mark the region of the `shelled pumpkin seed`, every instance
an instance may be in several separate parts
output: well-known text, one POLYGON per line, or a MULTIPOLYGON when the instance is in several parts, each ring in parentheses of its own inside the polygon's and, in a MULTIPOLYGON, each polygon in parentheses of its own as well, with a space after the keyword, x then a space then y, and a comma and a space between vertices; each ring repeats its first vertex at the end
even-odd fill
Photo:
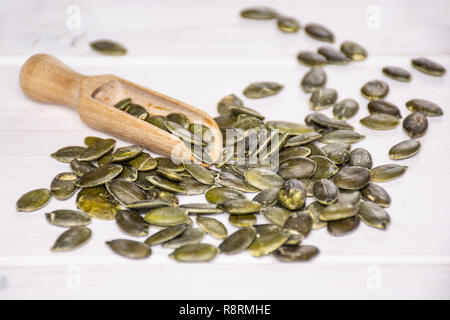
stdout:
POLYGON ((403 82, 407 82, 411 81, 412 77, 411 73, 407 70, 403 68, 395 66, 387 66, 382 69, 382 73, 388 77, 395 80, 403 82))
POLYGON ((411 63, 414 68, 420 71, 429 75, 436 76, 442 76, 446 73, 446 69, 440 64, 434 61, 424 57, 419 57, 421 58, 415 58, 411 60, 411 63))

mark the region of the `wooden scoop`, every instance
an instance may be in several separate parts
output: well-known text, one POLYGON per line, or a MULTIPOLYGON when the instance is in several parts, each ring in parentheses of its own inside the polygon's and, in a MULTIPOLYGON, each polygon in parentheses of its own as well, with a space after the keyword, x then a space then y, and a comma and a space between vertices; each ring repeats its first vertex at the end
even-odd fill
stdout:
POLYGON ((86 124, 95 129, 142 145, 151 151, 179 161, 191 161, 199 163, 192 155, 190 150, 181 139, 151 124, 114 107, 113 105, 124 98, 131 98, 133 102, 144 107, 151 116, 159 115, 164 116, 175 112, 185 114, 191 122, 203 124, 210 129, 213 136, 209 156, 214 162, 218 159, 222 149, 222 135, 215 121, 205 112, 185 103, 112 75, 84 76, 72 70, 56 58, 46 54, 38 54, 29 58, 24 64, 20 73, 20 85, 24 93, 31 99, 42 102, 66 105, 78 110, 80 117, 86 124))

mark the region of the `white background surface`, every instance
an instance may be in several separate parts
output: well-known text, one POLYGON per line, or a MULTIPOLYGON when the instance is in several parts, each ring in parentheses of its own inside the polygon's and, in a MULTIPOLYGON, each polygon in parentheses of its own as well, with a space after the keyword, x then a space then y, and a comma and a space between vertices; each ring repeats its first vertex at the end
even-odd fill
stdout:
MULTIPOLYGON (((0 0, 0 110, 0 298, 194 298, 248 299, 356 298, 450 298, 450 199, 448 192, 450 150, 449 145, 448 104, 450 100, 449 77, 435 78, 420 73, 409 66, 411 57, 426 55, 450 69, 449 13, 450 3, 445 1, 236 1, 15 1, 0 0), (388 82, 392 90, 387 99, 400 106, 404 116, 408 113, 403 103, 412 98, 429 99, 442 106, 446 112, 443 117, 429 119, 429 131, 422 141, 422 150, 418 156, 400 162, 410 167, 406 175, 395 181, 383 184, 394 200, 389 210, 393 222, 386 232, 370 228, 363 224, 352 235, 342 238, 331 237, 326 230, 314 231, 305 242, 319 247, 322 253, 311 263, 282 264, 270 256, 256 260, 245 253, 235 256, 220 256, 209 264, 178 264, 168 258, 170 250, 155 248, 152 256, 146 261, 130 261, 112 254, 104 244, 106 240, 128 237, 120 233, 114 222, 95 221, 91 226, 94 233, 89 244, 73 253, 51 254, 49 248, 63 229, 51 226, 45 221, 44 213, 57 208, 75 208, 74 198, 62 203, 54 199, 44 210, 27 214, 15 212, 15 202, 25 191, 47 186, 57 173, 69 170, 68 166, 50 158, 49 154, 66 145, 80 145, 86 135, 102 135, 84 125, 73 110, 59 106, 39 104, 26 98, 18 87, 18 74, 22 63, 32 54, 42 52, 53 54, 78 71, 85 74, 112 73, 202 108, 215 117, 217 100, 230 93, 240 94, 247 84, 254 81, 273 80, 284 84, 285 88, 279 95, 261 100, 244 100, 248 106, 258 109, 270 119, 302 121, 309 111, 308 96, 299 89, 299 81, 308 68, 298 64, 295 57, 300 49, 314 49, 324 44, 308 38, 302 29, 298 34, 284 34, 278 31, 274 21, 256 21, 239 19, 239 9, 256 4, 267 4, 299 19, 302 24, 313 22, 323 23, 335 32, 337 43, 349 39, 359 42, 369 50, 370 57, 366 61, 345 66, 326 66, 329 87, 337 88, 340 98, 351 97, 360 101, 360 113, 350 121, 368 139, 356 145, 370 149, 376 165, 390 163, 387 152, 392 145, 407 138, 400 128, 384 132, 369 130, 358 125, 358 119, 367 114, 367 101, 359 95, 359 89, 368 80, 379 78, 388 82), (110 38, 123 43, 130 50, 126 57, 104 57, 90 50, 88 43, 99 38, 110 38), (412 83, 401 83, 386 78, 380 73, 384 65, 396 65, 408 68, 413 75, 412 83), (70 4, 77 5, 81 14, 81 30, 69 30, 66 25, 69 16, 66 11, 70 4)), ((219 243, 207 235, 204 242, 219 243)), ((200 201, 201 196, 181 201, 200 201)))

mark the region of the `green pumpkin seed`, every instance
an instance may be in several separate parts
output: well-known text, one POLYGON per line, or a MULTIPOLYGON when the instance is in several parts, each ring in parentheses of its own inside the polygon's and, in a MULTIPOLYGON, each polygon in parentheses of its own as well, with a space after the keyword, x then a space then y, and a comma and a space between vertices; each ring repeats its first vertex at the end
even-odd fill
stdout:
POLYGON ((85 147, 77 146, 70 146, 59 149, 55 152, 51 154, 51 157, 61 162, 68 163, 69 163, 73 160, 78 158, 86 149, 85 147))
POLYGON ((333 182, 329 180, 325 179, 322 179, 315 182, 313 188, 313 194, 316 199, 321 203, 327 205, 334 203, 338 198, 339 194, 339 190, 333 182))
POLYGON ((293 214, 292 212, 286 209, 278 207, 265 207, 267 208, 262 208, 261 207, 260 212, 269 222, 277 225, 283 227, 283 226, 288 218, 293 214))
POLYGON ((403 120, 403 128, 405 132, 411 139, 415 139, 424 136, 428 128, 428 121, 426 117, 423 113, 419 112, 414 112, 409 115, 403 120))
POLYGON ((284 183, 284 179, 275 173, 269 170, 260 168, 253 168, 245 172, 245 180, 253 186, 261 190, 272 188, 279 188, 284 183))
POLYGON ((325 85, 327 81, 327 76, 325 72, 322 68, 318 67, 313 67, 305 74, 301 81, 300 85, 304 92, 309 93, 313 92, 325 86, 325 85))
POLYGON ((280 30, 286 33, 296 33, 301 28, 300 24, 296 18, 284 16, 279 16, 277 19, 277 25, 280 30))
POLYGON ((117 176, 117 179, 126 180, 132 182, 136 181, 138 177, 138 172, 136 168, 130 165, 123 165, 123 170, 119 176, 117 176))
POLYGON ((218 204, 222 203, 226 201, 231 200, 246 199, 246 198, 245 194, 237 190, 229 188, 223 187, 213 187, 206 192, 205 197, 206 199, 209 203, 218 204))
POLYGON ((131 240, 125 239, 116 239, 118 240, 107 241, 106 244, 116 253, 124 257, 135 259, 142 259, 147 258, 152 254, 151 248, 147 245, 143 243, 131 240))
POLYGON ((427 58, 421 57, 420 58, 416 58, 411 60, 412 66, 416 69, 424 73, 435 76, 442 76, 446 73, 446 69, 440 64, 427 58))
POLYGON ((312 219, 312 229, 314 230, 318 230, 323 228, 327 226, 327 222, 320 220, 320 215, 325 207, 326 206, 321 204, 317 201, 315 201, 311 203, 306 207, 305 212, 309 214, 312 219))
POLYGON ((262 115, 257 111, 253 109, 242 106, 236 106, 232 105, 228 107, 228 109, 231 113, 232 114, 238 115, 242 114, 252 116, 262 120, 266 117, 262 115))
POLYGON ((241 17, 244 18, 249 19, 264 20, 268 20, 276 18, 278 16, 278 12, 271 8, 262 6, 255 6, 257 7, 252 7, 245 9, 240 12, 241 17))
POLYGON ((126 110, 127 113, 137 118, 142 120, 146 120, 147 119, 149 115, 146 109, 140 105, 136 104, 131 104, 126 110))
POLYGON ((155 186, 164 190, 181 194, 186 193, 186 189, 180 184, 159 176, 148 176, 144 179, 146 179, 155 186))
POLYGON ((86 214, 82 212, 73 210, 55 210, 46 214, 46 218, 49 223, 56 226, 67 227, 76 227, 85 226, 91 223, 91 218, 86 214))
POLYGON ((132 103, 132 99, 130 98, 124 98, 115 104, 114 107, 124 111, 128 109, 128 108, 131 104, 132 103))
POLYGON ((144 243, 149 246, 160 244, 167 242, 173 239, 174 239, 180 235, 187 229, 186 225, 182 224, 164 229, 152 235, 146 239, 144 243))
POLYGON ((385 189, 378 185, 374 183, 369 183, 367 186, 361 189, 361 194, 364 199, 373 202, 382 207, 389 207, 391 203, 391 198, 389 194, 385 191, 385 189))
POLYGON ((290 135, 297 135, 313 131, 314 130, 310 127, 300 123, 289 122, 285 121, 267 121, 266 124, 267 128, 271 130, 277 130, 281 133, 287 133, 290 135))
POLYGON ((322 110, 327 108, 331 106, 336 103, 338 96, 337 92, 335 89, 329 88, 320 88, 312 93, 311 98, 310 96, 309 104, 312 110, 322 110))
POLYGON ((333 114, 336 119, 341 120, 346 120, 351 118, 358 112, 359 108, 359 104, 356 100, 349 98, 347 99, 342 100, 334 105, 333 110, 333 114))
POLYGON ((405 69, 400 67, 394 66, 387 66, 382 69, 382 73, 388 77, 395 80, 403 82, 407 82, 411 81, 412 77, 411 73, 405 69))
MULTIPOLYGON (((220 252, 227 254, 234 254, 239 253, 247 249, 254 240, 256 235, 256 229, 252 227, 243 227, 227 237, 223 241, 219 246, 220 252)), ((238 216, 241 217, 243 216, 238 216)))
POLYGON ((91 217, 103 220, 113 220, 118 210, 120 210, 120 206, 115 202, 108 199, 103 196, 87 195, 83 195, 78 198, 77 203, 77 207, 81 210, 86 213, 91 217))
POLYGON ((290 235, 289 239, 285 244, 297 244, 306 238, 312 229, 313 221, 311 217, 308 213, 303 212, 299 212, 294 215, 292 215, 284 222, 283 229, 287 231, 290 235))
POLYGON ((102 197, 106 199, 112 200, 112 198, 106 189, 107 188, 103 185, 99 186, 90 188, 84 188, 79 192, 78 192, 76 201, 78 202, 79 198, 85 195, 94 196, 98 196, 102 197))
POLYGON ((329 46, 323 46, 318 49, 318 53, 324 56, 329 64, 340 65, 348 64, 351 61, 344 54, 333 47, 329 46))
POLYGON ((352 130, 334 130, 336 131, 332 131, 324 133, 321 138, 320 141, 324 143, 333 143, 338 142, 350 144, 353 144, 358 142, 365 138, 365 136, 358 133, 352 130))
POLYGON ((369 81, 361 88, 361 92, 363 96, 370 100, 375 100, 382 99, 388 95, 389 91, 389 87, 387 83, 381 80, 371 80, 373 81, 369 81))
POLYGON ((413 156, 419 152, 420 150, 421 145, 419 141, 415 140, 407 140, 394 145, 389 151, 389 155, 392 160, 396 160, 405 159, 413 156))
POLYGON ((26 194, 22 195, 16 203, 16 210, 20 212, 29 212, 37 210, 43 207, 49 202, 51 198, 51 194, 50 190, 43 188, 39 189, 36 189, 26 193, 26 194))
POLYGON ((167 131, 168 133, 168 129, 165 127, 165 123, 167 120, 167 118, 162 116, 151 116, 146 119, 147 122, 155 126, 164 131, 167 131))
POLYGON ((334 35, 329 29, 322 25, 314 23, 310 23, 310 24, 305 25, 305 31, 307 35, 316 40, 328 42, 334 42, 334 35))
POLYGON ((219 208, 231 214, 237 214, 237 215, 254 213, 259 211, 261 208, 261 204, 258 202, 245 199, 234 199, 232 200, 228 200, 218 204, 218 208, 219 208))
POLYGON ((331 160, 326 157, 320 156, 310 156, 310 159, 316 163, 316 169, 314 174, 311 178, 320 179, 327 179, 334 175, 338 170, 338 168, 331 160))
POLYGON ((331 118, 330 118, 322 113, 318 112, 310 113, 307 117, 309 122, 312 122, 324 128, 335 129, 349 130, 353 130, 354 128, 353 126, 342 120, 338 120, 331 118))
POLYGON ((313 176, 316 171, 317 167, 316 162, 310 159, 301 157, 297 157, 283 161, 280 165, 279 171, 278 173, 282 178, 287 179, 293 179, 291 178, 300 179, 308 178, 313 176))
POLYGON ((175 250, 170 256, 171 257, 180 262, 206 262, 210 261, 216 257, 220 250, 216 247, 209 244, 200 243, 194 244, 186 245, 175 250))
POLYGON ((301 146, 317 140, 321 138, 323 136, 319 133, 315 132, 310 132, 302 134, 295 136, 294 136, 288 139, 284 145, 284 147, 288 147, 301 146))
POLYGON ((120 44, 116 42, 109 40, 98 40, 90 43, 91 48, 100 53, 105 55, 118 56, 124 55, 127 53, 127 49, 120 44))
POLYGON ((148 232, 149 225, 144 220, 140 214, 127 210, 119 210, 116 215, 115 218, 117 224, 122 231, 130 235, 135 236, 147 236, 148 232))
POLYGON ((344 236, 354 231, 359 225, 360 220, 359 216, 355 215, 355 216, 340 220, 336 221, 332 221, 328 222, 327 227, 328 232, 333 236, 339 237, 340 236, 344 236))
POLYGON ((237 175, 227 171, 222 170, 217 178, 217 182, 222 185, 226 187, 234 189, 245 192, 256 192, 260 191, 260 190, 251 185, 245 180, 241 177, 237 175))
POLYGON ((228 233, 226 227, 219 221, 213 218, 200 216, 197 216, 197 222, 198 224, 205 232, 218 239, 225 239, 228 235, 228 233))
POLYGON ((192 203, 188 204, 184 204, 179 207, 185 209, 188 213, 189 214, 198 214, 196 215, 211 214, 219 213, 223 212, 221 209, 217 208, 217 205, 210 203, 192 203))
POLYGON ((143 149, 143 147, 139 145, 132 145, 130 146, 118 148, 115 152, 111 154, 110 161, 113 162, 117 162, 126 161, 135 158, 140 154, 142 153, 143 149))
POLYGON ((390 218, 387 212, 382 208, 375 203, 369 201, 365 201, 360 204, 359 210, 359 215, 362 220, 368 225, 375 228, 381 229, 383 230, 387 228, 390 222, 390 218))
POLYGON ((360 118, 360 123, 365 126, 372 129, 379 130, 387 130, 392 129, 398 126, 399 125, 399 121, 397 117, 387 114, 381 113, 377 113, 379 114, 372 114, 361 119, 360 118))
POLYGON ((161 200, 167 202, 172 206, 177 206, 179 202, 179 200, 176 195, 170 192, 158 189, 159 188, 152 187, 151 189, 146 192, 147 199, 150 200, 161 200))
POLYGON ((348 58, 354 61, 361 61, 367 58, 368 54, 367 50, 363 47, 357 43, 352 41, 345 41, 341 44, 340 48, 341 52, 348 58))
MULTIPOLYGON (((293 147, 283 148, 281 152, 279 154, 279 162, 280 164, 289 160, 296 158, 305 158, 311 154, 311 149, 308 148, 303 146, 299 146, 301 147, 293 147)), ((285 147, 287 143, 288 142, 286 142, 285 147)))
POLYGON ((247 249, 250 254, 255 257, 260 257, 271 253, 276 250, 281 246, 288 240, 289 236, 288 232, 283 231, 281 227, 271 224, 267 224, 265 225, 259 225, 255 226, 256 231, 256 235, 254 240, 247 249))
POLYGON ((230 215, 228 221, 233 225, 240 228, 243 227, 249 227, 253 226, 256 222, 257 218, 255 214, 244 214, 242 215, 230 215))
POLYGON ((81 152, 77 158, 80 161, 93 161, 98 159, 105 155, 114 149, 116 142, 114 139, 102 139, 91 145, 82 152, 81 152))
POLYGON ((317 145, 316 142, 312 142, 314 143, 310 143, 305 145, 303 145, 311 151, 310 156, 326 156, 326 154, 322 149, 322 148, 317 145))
POLYGON ((278 200, 279 196, 279 188, 269 188, 260 192, 254 197, 252 201, 255 201, 260 203, 263 208, 272 206, 276 204, 278 200))
POLYGON ((194 164, 184 163, 183 164, 185 168, 195 179, 201 183, 210 185, 215 183, 215 178, 207 169, 202 166, 198 164, 194 164))
POLYGON ((180 125, 172 121, 167 120, 165 123, 166 128, 174 135, 186 142, 189 143, 196 145, 206 145, 206 143, 202 141, 201 137, 199 137, 193 134, 188 130, 180 125))
POLYGON ((297 210, 303 207, 305 203, 306 199, 306 190, 302 182, 296 179, 288 179, 282 186, 279 193, 279 200, 281 204, 285 207, 290 210, 297 210))
POLYGON ((350 152, 344 149, 340 150, 334 150, 328 153, 327 152, 327 157, 336 164, 343 164, 348 162, 350 158, 350 152))
POLYGON ((198 228, 187 228, 181 235, 177 237, 172 240, 168 241, 163 244, 163 247, 176 249, 186 245, 194 244, 199 243, 203 238, 205 234, 205 233, 202 229, 198 228))
POLYGON ((331 143, 326 145, 322 147, 322 150, 325 154, 326 157, 329 153, 331 153, 339 151, 350 151, 351 147, 351 145, 343 143, 337 142, 333 143, 331 143))
POLYGON ((256 99, 274 95, 278 94, 283 88, 284 86, 278 83, 274 82, 254 82, 249 85, 244 89, 243 94, 248 98, 256 99))
POLYGON ((217 106, 217 110, 220 115, 227 115, 231 114, 231 113, 228 108, 230 106, 244 106, 244 104, 242 100, 235 95, 231 94, 226 96, 219 101, 217 106))
POLYGON ((413 112, 420 112, 426 116, 432 117, 435 116, 441 116, 443 115, 443 111, 441 107, 434 103, 430 101, 423 99, 413 99, 406 102, 406 105, 407 109, 413 112))
POLYGON ((78 176, 80 177, 89 172, 98 168, 91 162, 79 161, 76 159, 75 159, 70 162, 70 166, 73 172, 74 173, 78 176))
POLYGON ((370 114, 386 114, 400 118, 402 117, 401 113, 398 107, 391 103, 387 101, 383 100, 371 100, 368 105, 368 109, 370 114))
POLYGON ((156 172, 161 176, 175 182, 181 182, 185 177, 179 173, 172 171, 167 171, 164 169, 157 169, 156 172))
POLYGON ((166 201, 161 200, 157 199, 147 199, 139 201, 138 201, 125 205, 127 209, 140 210, 147 210, 164 207, 172 206, 172 204, 166 201))
POLYGON ((372 167, 373 163, 371 155, 366 149, 362 148, 356 148, 350 152, 350 156, 349 163, 352 166, 356 166, 363 167, 369 169, 373 168, 372 167))
POLYGON ((155 169, 157 165, 157 161, 153 158, 147 153, 142 153, 136 157, 128 162, 128 163, 139 171, 149 171, 155 169))
POLYGON ((322 66, 326 64, 327 62, 326 58, 320 54, 313 51, 307 50, 303 50, 305 51, 300 51, 297 55, 297 60, 302 64, 308 67, 322 66))
POLYGON ((275 257, 281 261, 285 262, 289 262, 308 261, 310 260, 319 254, 319 250, 315 246, 307 245, 285 245, 280 248, 274 253, 275 257))
POLYGON ((185 115, 181 113, 171 113, 166 116, 167 120, 170 121, 177 123, 177 124, 186 129, 188 129, 190 123, 189 118, 185 115))
POLYGON ((147 223, 158 226, 165 226, 165 227, 178 225, 187 223, 188 218, 187 211, 183 209, 175 207, 163 207, 159 208, 153 209, 146 214, 144 218, 147 223))
POLYGON ((337 202, 342 203, 349 203, 356 206, 357 205, 358 205, 362 197, 361 192, 358 190, 340 190, 340 193, 337 202))
POLYGON ((328 221, 333 221, 340 220, 355 216, 358 212, 358 207, 349 203, 342 203, 338 202, 331 205, 324 207, 321 213, 320 214, 320 220, 330 222, 328 221))
POLYGON ((185 178, 180 184, 181 188, 184 190, 183 194, 190 195, 197 195, 204 194, 211 186, 212 185, 207 185, 199 182, 193 178, 185 178))
POLYGON ((113 164, 108 164, 100 167, 87 173, 81 177, 79 179, 77 183, 78 186, 83 188, 92 187, 98 186, 110 181, 116 177, 122 172, 123 168, 121 165, 113 164))
POLYGON ((381 165, 376 167, 372 169, 371 174, 371 181, 377 183, 384 182, 396 179, 404 174, 408 168, 407 166, 403 166, 395 164, 388 164, 384 165, 381 165))
POLYGON ((90 229, 86 227, 72 227, 66 231, 61 234, 57 239, 51 249, 51 251, 56 252, 63 252, 75 250, 85 244, 90 238, 92 233, 90 229))
POLYGON ((369 183, 371 178, 369 170, 366 168, 354 166, 347 166, 349 167, 344 167, 339 170, 334 177, 334 182, 338 188, 349 190, 358 190, 364 187, 369 183))
POLYGON ((89 147, 89 146, 102 140, 104 140, 104 139, 99 137, 93 136, 89 136, 84 139, 84 141, 85 145, 89 147))
POLYGON ((51 192, 53 196, 59 200, 65 200, 69 198, 76 192, 77 188, 76 183, 79 177, 73 173, 69 172, 64 172, 57 175, 52 181, 50 187, 51 192))

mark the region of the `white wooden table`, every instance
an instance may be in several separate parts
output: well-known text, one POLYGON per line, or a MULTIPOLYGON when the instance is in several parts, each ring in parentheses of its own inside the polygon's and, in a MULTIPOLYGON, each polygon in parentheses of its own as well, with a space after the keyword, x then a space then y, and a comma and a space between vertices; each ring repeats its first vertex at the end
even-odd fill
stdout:
MULTIPOLYGON (((156 298, 289 299, 332 298, 450 298, 450 199, 449 192, 450 128, 448 120, 449 76, 436 78, 419 73, 409 66, 411 57, 428 56, 450 69, 449 19, 450 4, 447 0, 431 1, 363 1, 359 0, 327 1, 126 1, 75 1, 68 7, 66 2, 45 0, 41 1, 2 1, 0 5, 0 77, 1 81, 0 132, 0 298, 156 298), (317 22, 325 24, 336 33, 337 43, 350 38, 366 46, 371 56, 366 61, 345 66, 327 66, 328 86, 336 88, 341 96, 357 98, 361 106, 358 116, 349 121, 368 138, 357 145, 371 150, 376 165, 390 163, 387 153, 390 146, 407 138, 400 128, 384 132, 373 131, 359 126, 358 119, 367 114, 367 101, 358 94, 361 84, 377 77, 388 82, 392 90, 387 99, 397 104, 406 116, 405 102, 412 98, 426 98, 442 106, 446 112, 443 117, 430 119, 429 133, 422 139, 421 154, 400 163, 410 166, 407 174, 399 180, 383 184, 394 200, 389 210, 393 222, 385 233, 361 224, 358 231, 344 238, 333 238, 324 230, 313 232, 305 242, 319 246, 321 253, 312 263, 283 264, 270 256, 256 260, 245 253, 232 257, 220 256, 209 264, 178 264, 167 257, 169 251, 155 247, 152 257, 145 261, 131 261, 112 254, 103 242, 116 238, 126 238, 112 222, 95 221, 91 226, 94 233, 89 244, 73 253, 50 254, 50 246, 63 229, 51 226, 45 221, 44 213, 57 208, 75 208, 74 198, 62 203, 53 199, 45 209, 29 214, 15 212, 15 202, 25 191, 47 186, 57 173, 68 170, 68 166, 50 158, 48 154, 65 145, 80 145, 86 135, 102 135, 85 126, 72 109, 35 103, 22 94, 18 85, 18 75, 21 64, 32 54, 42 52, 53 54, 82 74, 112 73, 195 105, 214 115, 217 100, 232 92, 241 95, 242 89, 252 81, 271 80, 286 84, 280 95, 260 100, 245 100, 248 106, 258 109, 270 119, 301 121, 310 111, 307 102, 308 96, 299 89, 299 81, 307 69, 297 63, 295 56, 299 50, 319 47, 323 44, 308 38, 302 30, 299 34, 284 34, 278 31, 273 21, 255 21, 239 19, 238 10, 255 3, 269 5, 298 18, 302 23, 317 22), (125 57, 104 57, 90 50, 88 43, 99 38, 111 38, 123 43, 130 51, 125 57), (411 83, 400 83, 383 77, 380 69, 387 64, 402 66, 411 70, 414 78, 411 83)), ((181 201, 200 201, 203 197, 191 197, 181 201)), ((205 242, 219 243, 205 236, 205 242)))

